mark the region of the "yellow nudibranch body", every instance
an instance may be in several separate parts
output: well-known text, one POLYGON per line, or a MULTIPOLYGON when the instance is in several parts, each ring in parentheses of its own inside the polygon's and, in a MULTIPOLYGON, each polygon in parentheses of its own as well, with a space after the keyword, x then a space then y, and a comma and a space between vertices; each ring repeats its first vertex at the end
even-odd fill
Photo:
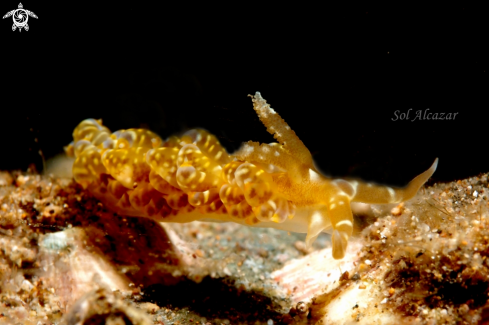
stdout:
POLYGON ((348 241, 353 232, 353 219, 350 202, 377 203, 396 203, 411 199, 436 170, 437 161, 427 170, 413 179, 405 188, 393 188, 385 186, 325 177, 314 166, 310 152, 282 118, 265 101, 258 91, 252 98, 254 109, 269 133, 273 134, 278 143, 265 144, 249 141, 233 154, 227 153, 215 136, 202 129, 194 129, 184 133, 181 137, 173 136, 164 141, 157 135, 149 130, 139 129, 122 130, 112 133, 99 120, 89 119, 82 121, 73 132, 74 141, 65 148, 68 154, 76 157, 73 167, 74 179, 110 209, 122 215, 146 217, 162 222, 188 222, 196 220, 231 221, 250 226, 269 227, 295 232, 307 233, 306 242, 309 246, 322 231, 332 233, 332 254, 337 260, 344 257, 348 241))

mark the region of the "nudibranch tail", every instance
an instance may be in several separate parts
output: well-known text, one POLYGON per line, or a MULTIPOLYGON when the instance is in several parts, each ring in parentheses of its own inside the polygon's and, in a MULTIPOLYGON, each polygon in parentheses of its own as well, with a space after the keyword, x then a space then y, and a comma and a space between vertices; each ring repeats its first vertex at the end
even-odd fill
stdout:
POLYGON ((352 201, 377 204, 394 203, 399 203, 413 198, 421 187, 433 174, 436 170, 438 162, 438 158, 436 158, 431 167, 424 172, 417 176, 404 188, 396 188, 366 183, 356 182, 350 182, 352 185, 354 193, 352 197, 352 201))
POLYGON ((349 202, 356 201, 371 203, 392 203, 411 198, 435 171, 437 162, 429 169, 411 181, 405 189, 398 189, 353 181, 333 180, 319 173, 314 166, 310 152, 289 126, 257 92, 252 98, 254 108, 262 122, 279 143, 262 144, 250 141, 233 154, 227 153, 215 136, 202 129, 191 130, 180 136, 171 136, 165 141, 149 130, 137 129, 120 130, 113 133, 103 125, 101 120, 89 119, 82 121, 73 132, 73 142, 65 148, 67 154, 76 157, 73 167, 74 179, 112 210, 123 215, 145 217, 164 222, 187 222, 198 220, 233 221, 245 225, 274 228, 297 232, 307 232, 306 242, 309 246, 321 232, 326 231, 332 233, 332 254, 335 259, 343 258, 353 229, 353 217, 349 202))

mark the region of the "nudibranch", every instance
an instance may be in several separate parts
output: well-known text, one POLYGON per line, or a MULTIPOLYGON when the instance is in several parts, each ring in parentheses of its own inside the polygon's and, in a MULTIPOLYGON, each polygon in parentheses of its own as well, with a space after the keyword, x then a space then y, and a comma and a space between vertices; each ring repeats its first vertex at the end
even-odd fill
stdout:
POLYGON ((193 129, 180 136, 171 136, 164 142, 156 133, 143 129, 122 130, 112 133, 103 125, 101 120, 89 119, 82 121, 73 132, 74 141, 65 148, 68 154, 76 157, 73 167, 73 179, 110 209, 122 215, 145 217, 161 222, 188 222, 196 220, 231 221, 249 226, 270 227, 289 231, 306 233, 306 244, 310 245, 322 231, 332 234, 332 254, 337 260, 344 257, 348 241, 353 232, 353 216, 349 202, 378 203, 398 203, 412 198, 436 170, 437 158, 429 169, 416 177, 404 188, 395 188, 362 182, 327 178, 315 168, 310 152, 289 126, 257 92, 252 98, 253 106, 261 121, 278 142, 269 144, 262 144, 251 141, 243 144, 239 150, 232 154, 227 153, 215 136, 202 129, 193 129))

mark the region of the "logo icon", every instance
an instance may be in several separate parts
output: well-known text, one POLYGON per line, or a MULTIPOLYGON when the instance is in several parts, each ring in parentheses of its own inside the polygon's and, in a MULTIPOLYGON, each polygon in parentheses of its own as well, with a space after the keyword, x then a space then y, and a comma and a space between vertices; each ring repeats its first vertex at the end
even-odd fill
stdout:
POLYGON ((13 17, 13 21, 14 23, 12 26, 12 31, 15 31, 17 27, 18 28, 20 33, 23 27, 27 32, 29 29, 29 27, 27 23, 28 21, 28 17, 30 16, 37 19, 38 17, 31 11, 23 9, 23 7, 22 3, 19 3, 18 8, 9 12, 3 16, 3 19, 7 18, 11 16, 13 17))

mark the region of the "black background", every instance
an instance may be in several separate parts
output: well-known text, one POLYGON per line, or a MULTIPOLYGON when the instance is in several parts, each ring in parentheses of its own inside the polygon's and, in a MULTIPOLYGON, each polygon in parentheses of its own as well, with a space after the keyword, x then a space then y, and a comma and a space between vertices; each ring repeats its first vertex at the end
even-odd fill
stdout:
MULTIPOLYGON (((39 149, 47 159, 61 152, 70 141, 73 128, 84 118, 101 118, 111 130, 135 127, 148 127, 164 137, 194 127, 202 127, 216 134, 229 152, 237 149, 241 142, 251 140, 269 143, 273 140, 255 115, 249 95, 258 91, 289 124, 310 150, 321 170, 330 175, 356 177, 394 185, 402 185, 430 166, 435 157, 441 158, 434 181, 449 181, 489 171, 487 160, 488 120, 488 28, 483 9, 460 4, 435 7, 403 6, 378 7, 368 5, 344 8, 277 3, 272 7, 245 2, 225 6, 185 3, 181 7, 145 2, 112 5, 63 3, 58 5, 30 1, 23 2, 24 8, 33 11, 39 18, 29 18, 30 31, 12 32, 12 18, 0 20, 2 79, 0 110, 0 169, 26 169, 32 163, 42 170, 39 149), (412 119, 415 111, 429 108, 430 112, 459 113, 454 121, 393 121, 395 111, 407 112, 410 107, 412 119)), ((2 15, 18 6, 17 2, 5 1, 1 4, 2 15)))

